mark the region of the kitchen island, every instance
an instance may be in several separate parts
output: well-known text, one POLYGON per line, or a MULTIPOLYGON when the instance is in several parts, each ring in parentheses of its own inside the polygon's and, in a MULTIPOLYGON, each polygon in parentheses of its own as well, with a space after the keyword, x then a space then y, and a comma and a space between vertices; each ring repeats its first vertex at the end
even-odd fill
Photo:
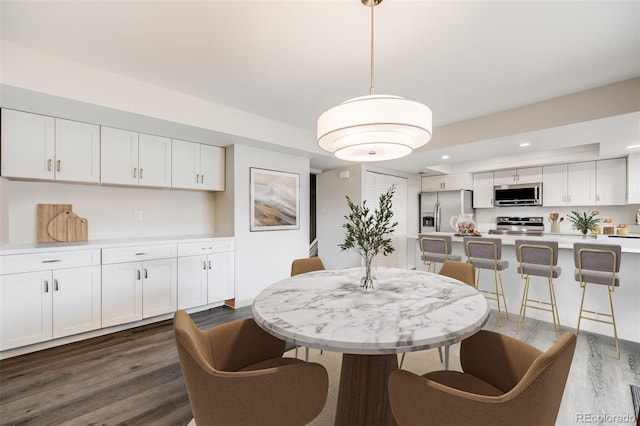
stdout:
MULTIPOLYGON (((502 272, 507 307, 510 315, 518 315, 524 289, 524 281, 517 271, 518 266, 515 249, 515 241, 519 239, 546 241, 557 241, 559 245, 558 264, 562 269, 561 275, 554 280, 560 323, 563 326, 575 329, 577 325, 581 292, 580 285, 574 278, 573 244, 584 242, 598 244, 619 244, 622 249, 621 267, 619 272, 620 284, 613 293, 613 302, 618 334, 621 340, 640 342, 640 238, 611 238, 606 235, 589 235, 585 239, 581 235, 563 234, 546 234, 539 236, 496 235, 484 233, 479 238, 500 238, 503 244, 502 259, 509 261, 509 267, 502 272)), ((606 286, 589 284, 585 296, 585 308, 602 312, 608 312, 609 308, 606 286)), ((550 298, 545 278, 533 277, 529 292, 529 298, 546 301, 550 298)), ((580 329, 613 337, 612 326, 591 321, 582 321, 580 329)), ((466 261, 463 238, 450 232, 436 232, 436 234, 453 236, 453 253, 462 257, 466 261)), ((552 322, 551 313, 527 308, 526 317, 552 322)), ((493 288, 493 277, 490 271, 483 270, 480 274, 480 289, 493 288)), ((425 266, 420 259, 421 251, 416 248, 416 269, 425 270, 425 266)), ((495 302, 490 302, 490 306, 495 310, 495 302)), ((415 239, 417 246, 417 235, 415 239)))

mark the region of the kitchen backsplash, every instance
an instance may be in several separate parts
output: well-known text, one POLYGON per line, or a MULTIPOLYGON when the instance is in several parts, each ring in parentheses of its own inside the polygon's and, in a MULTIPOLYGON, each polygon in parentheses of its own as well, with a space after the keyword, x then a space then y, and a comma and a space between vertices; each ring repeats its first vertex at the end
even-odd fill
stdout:
POLYGON ((640 225, 635 224, 635 218, 640 205, 636 204, 633 205, 609 206, 579 206, 557 207, 507 207, 488 209, 476 209, 476 220, 478 230, 482 233, 486 233, 490 229, 495 229, 496 216, 540 216, 544 218, 545 222, 545 232, 550 232, 550 223, 548 219, 551 213, 559 213, 560 217, 565 217, 565 221, 560 224, 560 232, 573 233, 578 232, 571 229, 571 225, 566 219, 566 215, 573 210, 586 211, 588 212, 596 210, 600 212, 600 218, 613 218, 614 226, 627 223, 630 233, 640 233, 640 225))

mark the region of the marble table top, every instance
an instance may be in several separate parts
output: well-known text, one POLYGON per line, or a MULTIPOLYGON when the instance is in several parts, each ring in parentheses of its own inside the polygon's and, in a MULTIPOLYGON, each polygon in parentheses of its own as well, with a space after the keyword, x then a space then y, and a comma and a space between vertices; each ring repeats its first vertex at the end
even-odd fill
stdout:
POLYGON ((352 354, 389 354, 421 350, 455 343, 473 334, 488 322, 489 308, 485 297, 471 286, 448 277, 421 271, 393 268, 378 268, 376 288, 372 291, 362 289, 359 284, 360 268, 343 269, 316 271, 287 278, 268 287, 257 296, 253 304, 253 315, 257 323, 270 334, 298 345, 352 354))

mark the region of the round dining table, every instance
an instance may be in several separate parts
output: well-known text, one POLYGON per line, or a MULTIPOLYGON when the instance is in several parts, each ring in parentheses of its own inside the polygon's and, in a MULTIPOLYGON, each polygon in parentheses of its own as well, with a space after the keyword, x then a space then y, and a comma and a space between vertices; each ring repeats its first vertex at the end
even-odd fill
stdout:
POLYGON ((489 317, 489 308, 485 297, 474 288, 460 281, 442 275, 421 271, 396 268, 377 268, 376 281, 373 291, 360 287, 361 268, 348 268, 309 272, 279 281, 266 288, 255 298, 252 309, 256 323, 270 334, 297 345, 343 353, 335 425, 380 425, 395 424, 389 404, 387 385, 389 373, 398 367, 397 354, 450 345, 469 337, 485 325, 489 317))

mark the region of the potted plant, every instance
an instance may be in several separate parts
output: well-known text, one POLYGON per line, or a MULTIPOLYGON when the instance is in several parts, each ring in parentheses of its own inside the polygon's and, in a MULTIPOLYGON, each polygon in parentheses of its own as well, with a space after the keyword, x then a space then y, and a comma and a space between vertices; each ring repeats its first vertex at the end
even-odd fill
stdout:
POLYGON ((580 231, 583 235, 587 234, 589 230, 594 230, 599 224, 600 220, 597 216, 597 212, 588 213, 574 210, 566 216, 567 218, 572 225, 573 229, 580 231))
POLYGON ((350 213, 343 217, 348 221, 342 225, 346 230, 345 241, 338 246, 343 250, 354 249, 362 256, 363 274, 360 285, 365 289, 373 289, 374 279, 373 267, 375 257, 380 253, 386 256, 394 251, 389 235, 394 232, 394 228, 399 224, 391 221, 393 215, 392 208, 392 198, 395 191, 395 184, 385 193, 380 195, 378 208, 372 213, 364 200, 361 206, 354 203, 348 196, 346 197, 350 213))

